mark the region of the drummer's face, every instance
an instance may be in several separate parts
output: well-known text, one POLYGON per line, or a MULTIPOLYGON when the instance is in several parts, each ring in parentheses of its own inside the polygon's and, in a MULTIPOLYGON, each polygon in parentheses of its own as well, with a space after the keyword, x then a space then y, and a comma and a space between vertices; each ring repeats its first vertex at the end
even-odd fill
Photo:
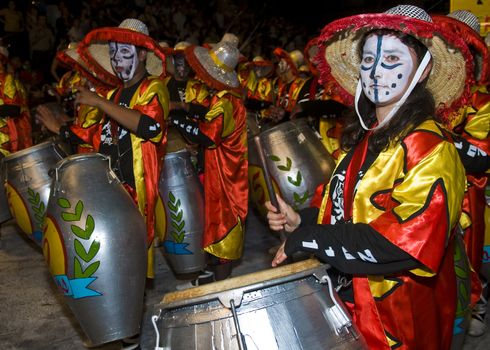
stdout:
POLYGON ((174 56, 174 58, 175 74, 177 78, 182 79, 186 78, 189 74, 190 72, 190 68, 185 59, 185 58, 184 54, 179 53, 174 56))
POLYGON ((130 44, 114 42, 109 42, 109 53, 112 67, 116 75, 124 82, 130 81, 134 75, 139 62, 136 47, 130 44))
POLYGON ((416 69, 416 56, 415 52, 396 37, 392 35, 377 35, 373 34, 367 38, 363 48, 361 65, 360 66, 360 74, 363 92, 369 100, 378 106, 383 106, 398 101, 406 90, 411 82, 416 69))

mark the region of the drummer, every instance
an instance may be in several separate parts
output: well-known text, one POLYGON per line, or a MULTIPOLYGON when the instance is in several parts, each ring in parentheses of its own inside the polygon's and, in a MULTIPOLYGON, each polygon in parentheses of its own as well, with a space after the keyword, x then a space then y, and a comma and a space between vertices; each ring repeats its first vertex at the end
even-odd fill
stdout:
POLYGON ((186 48, 184 52, 187 60, 199 80, 206 85, 210 95, 209 105, 183 104, 179 114, 175 109, 172 114, 172 126, 176 127, 189 141, 200 145, 204 150, 204 195, 205 225, 203 237, 203 248, 209 255, 208 270, 202 272, 197 279, 177 287, 181 289, 227 278, 231 273, 233 261, 241 258, 243 251, 245 227, 244 227, 248 209, 248 175, 246 123, 246 113, 241 98, 238 78, 235 69, 239 56, 239 51, 233 43, 221 41, 210 49, 192 46, 186 48))
POLYGON ((284 228, 291 233, 271 263, 275 267, 296 251, 310 252, 349 276, 352 283, 345 283, 342 295, 370 349, 450 349, 456 308, 456 280, 454 262, 455 228, 460 216, 465 186, 465 173, 454 144, 439 122, 463 102, 470 81, 471 63, 465 60, 471 53, 459 37, 436 26, 426 12, 414 6, 401 5, 380 14, 364 14, 336 20, 325 27, 319 39, 323 66, 322 80, 334 79, 342 90, 342 95, 357 111, 346 125, 342 138, 343 155, 324 193, 320 208, 309 208, 297 213, 279 197, 280 213, 267 202, 269 226, 275 230, 284 228))

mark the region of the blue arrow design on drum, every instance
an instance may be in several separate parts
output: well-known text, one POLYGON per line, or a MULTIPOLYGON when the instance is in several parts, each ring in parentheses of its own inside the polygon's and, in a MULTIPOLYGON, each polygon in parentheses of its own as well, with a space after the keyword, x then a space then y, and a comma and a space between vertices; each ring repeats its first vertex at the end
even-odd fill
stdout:
POLYGON ((178 243, 171 241, 167 240, 163 242, 163 243, 166 253, 170 254, 181 255, 190 255, 194 253, 186 248, 189 244, 190 243, 178 243))
POLYGON ((65 275, 55 275, 54 278, 56 283, 63 292, 64 296, 68 296, 77 299, 96 296, 101 296, 102 294, 94 290, 87 288, 91 283, 97 279, 93 277, 85 278, 70 279, 65 275))
POLYGON ((456 318, 453 325, 453 335, 456 335, 461 333, 465 330, 462 328, 462 324, 464 320, 464 317, 458 317, 460 318, 456 318))

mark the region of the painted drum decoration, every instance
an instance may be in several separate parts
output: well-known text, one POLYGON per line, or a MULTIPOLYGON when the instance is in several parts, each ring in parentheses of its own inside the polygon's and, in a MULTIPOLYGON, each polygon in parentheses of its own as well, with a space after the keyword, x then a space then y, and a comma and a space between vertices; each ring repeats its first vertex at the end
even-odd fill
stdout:
MULTIPOLYGON (((264 131, 259 134, 262 146, 265 154, 271 180, 276 193, 280 196, 295 209, 300 209, 308 207, 318 185, 328 182, 336 163, 323 145, 316 133, 307 123, 305 118, 296 120, 285 122, 264 131)), ((264 202, 270 199, 265 181, 255 143, 249 139, 249 184, 251 201, 264 217, 266 213, 264 202)))
POLYGON ((46 209, 51 189, 52 180, 49 175, 49 171, 55 167, 57 162, 64 158, 67 154, 63 151, 55 141, 49 140, 6 156, 3 160, 3 166, 5 170, 5 184, 6 192, 11 214, 15 219, 18 225, 25 234, 40 246, 42 238, 42 231, 46 209))
POLYGON ((136 205, 119 180, 110 168, 109 158, 97 153, 72 155, 58 163, 53 174, 53 188, 49 201, 45 223, 43 242, 43 253, 55 282, 65 297, 67 303, 94 346, 131 336, 139 333, 142 314, 147 265, 147 239, 145 222, 136 205))
POLYGON ((159 182, 159 191, 163 208, 157 209, 158 220, 163 227, 163 244, 165 256, 174 273, 180 274, 196 272, 201 270, 206 266, 205 253, 201 247, 204 228, 204 201, 203 188, 192 163, 190 153, 186 150, 166 154, 159 182))
POLYGON ((326 271, 327 265, 320 264, 317 260, 309 259, 277 268, 265 270, 181 291, 166 294, 157 308, 160 312, 159 320, 161 324, 159 333, 160 345, 163 349, 181 350, 188 349, 215 349, 219 350, 246 349, 276 350, 280 349, 295 350, 306 349, 310 350, 321 349, 367 349, 364 339, 356 327, 332 286, 326 271))

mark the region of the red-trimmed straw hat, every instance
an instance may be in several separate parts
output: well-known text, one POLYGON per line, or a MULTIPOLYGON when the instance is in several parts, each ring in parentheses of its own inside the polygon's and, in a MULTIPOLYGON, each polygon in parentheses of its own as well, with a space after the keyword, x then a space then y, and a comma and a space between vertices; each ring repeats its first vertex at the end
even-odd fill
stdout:
POLYGON ((80 43, 77 50, 80 56, 90 69, 97 73, 105 81, 115 84, 122 84, 113 71, 110 61, 108 43, 111 41, 130 44, 144 48, 148 51, 146 62, 146 69, 152 75, 162 77, 166 74, 165 65, 165 54, 163 48, 153 39, 149 35, 147 26, 141 21, 137 19, 124 19, 118 27, 105 27, 95 29, 88 33, 80 43))
POLYGON ((455 33, 447 31, 434 23, 429 15, 423 10, 415 6, 407 5, 399 5, 384 13, 355 15, 334 21, 324 27, 319 38, 319 67, 321 80, 325 82, 332 80, 339 86, 338 92, 343 102, 352 106, 359 79, 360 55, 360 43, 365 33, 377 29, 392 29, 413 36, 426 46, 431 54, 433 66, 426 85, 434 97, 438 113, 444 118, 448 118, 452 111, 457 110, 461 105, 466 103, 473 80, 472 76, 473 68, 470 51, 462 38, 455 33))
POLYGON ((478 85, 485 86, 490 83, 490 52, 484 40, 480 35, 480 23, 477 16, 469 11, 463 10, 457 10, 445 16, 441 15, 433 15, 432 17, 435 22, 449 31, 453 31, 462 38, 470 48, 475 57, 474 58, 476 78, 478 85))
POLYGON ((56 52, 56 59, 66 67, 76 71, 96 85, 114 86, 115 85, 104 81, 102 79, 97 73, 89 68, 86 63, 82 60, 77 51, 78 43, 73 42, 69 44, 67 49, 56 52))
POLYGON ((228 42, 220 42, 210 49, 200 46, 191 46, 185 49, 184 53, 189 64, 199 78, 205 82, 209 86, 218 90, 233 90, 238 92, 239 83, 238 76, 235 70, 239 60, 240 53, 237 47, 228 42))

